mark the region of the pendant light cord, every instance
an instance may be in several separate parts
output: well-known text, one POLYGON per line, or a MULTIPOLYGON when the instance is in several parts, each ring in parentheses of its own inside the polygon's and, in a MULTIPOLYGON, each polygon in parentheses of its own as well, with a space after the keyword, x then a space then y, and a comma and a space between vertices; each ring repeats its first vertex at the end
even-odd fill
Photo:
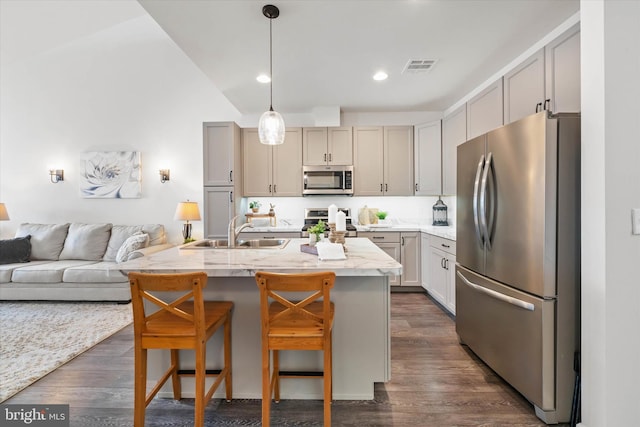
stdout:
POLYGON ((272 22, 273 18, 269 17, 270 29, 270 42, 269 46, 270 54, 270 111, 273 111, 272 102, 273 77, 272 68, 272 22))

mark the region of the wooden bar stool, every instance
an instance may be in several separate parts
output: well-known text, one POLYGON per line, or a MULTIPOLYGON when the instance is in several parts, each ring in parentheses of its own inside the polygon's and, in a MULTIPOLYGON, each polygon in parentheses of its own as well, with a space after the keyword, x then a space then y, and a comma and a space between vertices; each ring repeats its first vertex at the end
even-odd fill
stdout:
POLYGON ((134 427, 144 427, 146 407, 168 379, 172 379, 174 399, 181 399, 180 376, 195 376, 195 417, 194 426, 200 427, 204 426, 204 414, 205 406, 224 379, 225 383, 227 402, 232 399, 231 348, 231 313, 234 303, 225 301, 203 302, 203 290, 207 283, 207 275, 203 272, 176 274, 154 274, 133 272, 128 275, 131 288, 134 328, 135 356, 134 427), (171 365, 147 395, 146 393, 147 369, 147 349, 170 349, 171 357, 171 365), (206 371, 206 342, 222 326, 224 326, 224 368, 218 371, 206 371), (191 349, 195 351, 195 371, 180 371, 179 354, 180 349, 191 349), (156 295, 170 291, 175 298, 175 292, 183 292, 180 296, 171 302, 165 302, 156 295), (217 377, 205 395, 205 376, 217 377), (153 309, 145 309, 144 300, 153 303, 153 309))
MULTIPOLYGON (((283 274, 263 272, 257 272, 255 277, 260 291, 262 335, 262 426, 268 427, 270 423, 270 407, 272 395, 279 402, 279 379, 285 375, 279 371, 279 350, 323 350, 324 369, 322 375, 324 382, 324 426, 331 426, 332 372, 332 331, 334 315, 334 305, 330 300, 330 289, 334 286, 335 272, 322 272, 303 274, 283 274), (282 295, 290 292, 300 292, 311 294, 301 301, 292 301, 282 295), (270 368, 271 352, 273 352, 273 373, 270 368)), ((287 375, 317 378, 317 375, 303 373, 287 375)))

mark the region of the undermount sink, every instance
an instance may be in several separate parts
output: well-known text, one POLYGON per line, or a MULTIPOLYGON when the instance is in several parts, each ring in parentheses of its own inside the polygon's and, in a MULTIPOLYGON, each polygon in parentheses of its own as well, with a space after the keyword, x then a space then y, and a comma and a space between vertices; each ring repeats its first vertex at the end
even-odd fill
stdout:
POLYGON ((190 243, 180 248, 181 249, 280 249, 285 247, 288 243, 290 239, 261 239, 239 240, 234 248, 229 248, 227 240, 218 240, 206 239, 190 243))
POLYGON ((290 239, 253 239, 249 240, 239 240, 237 243, 237 247, 248 248, 282 248, 286 246, 290 239))

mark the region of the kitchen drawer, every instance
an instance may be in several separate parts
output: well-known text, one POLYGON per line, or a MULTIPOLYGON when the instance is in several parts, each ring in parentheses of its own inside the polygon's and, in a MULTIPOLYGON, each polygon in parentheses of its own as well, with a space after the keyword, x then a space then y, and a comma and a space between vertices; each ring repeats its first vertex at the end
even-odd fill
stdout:
POLYGON ((272 239, 295 238, 301 238, 301 232, 241 232, 238 237, 239 240, 265 239, 272 239))
POLYGON ((364 237, 369 238, 372 242, 377 243, 400 243, 400 232, 358 232, 357 235, 359 237, 364 237))
POLYGON ((450 254, 455 255, 456 253, 456 242, 452 240, 447 239, 434 235, 430 235, 430 245, 450 254))

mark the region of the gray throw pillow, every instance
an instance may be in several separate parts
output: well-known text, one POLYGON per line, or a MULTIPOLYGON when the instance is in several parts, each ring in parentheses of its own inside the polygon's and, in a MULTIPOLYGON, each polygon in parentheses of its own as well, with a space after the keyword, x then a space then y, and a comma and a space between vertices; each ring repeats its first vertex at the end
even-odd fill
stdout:
POLYGON ((110 236, 112 224, 90 224, 72 223, 69 228, 68 234, 65 241, 64 246, 59 258, 62 260, 91 260, 98 261, 103 259, 110 236))
POLYGON ((114 225, 111 231, 111 236, 109 240, 105 254, 103 258, 104 261, 115 261, 116 256, 118 251, 127 238, 138 232, 142 231, 142 225, 114 225))
POLYGON ((30 261, 31 249, 30 235, 12 239, 0 240, 0 264, 25 263, 30 261))
POLYGON ((69 223, 63 224, 45 224, 23 223, 19 227, 16 233, 15 237, 25 237, 31 234, 31 260, 58 260, 64 244, 69 227, 69 223))

